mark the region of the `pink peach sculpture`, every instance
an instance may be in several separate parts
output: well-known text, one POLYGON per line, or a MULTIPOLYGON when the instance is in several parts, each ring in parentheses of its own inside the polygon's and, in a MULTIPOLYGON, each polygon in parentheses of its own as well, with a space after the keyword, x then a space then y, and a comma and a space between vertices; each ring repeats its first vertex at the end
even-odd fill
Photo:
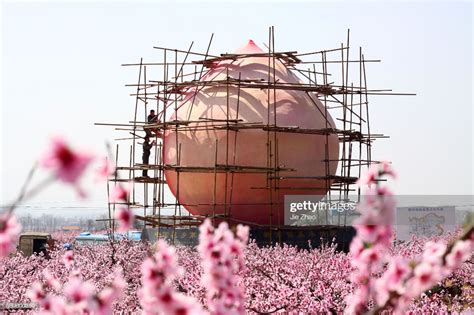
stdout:
MULTIPOLYGON (((238 80, 269 81, 269 56, 253 56, 243 58, 219 60, 209 65, 210 69, 200 80, 210 85, 189 88, 177 110, 169 110, 170 119, 193 121, 185 131, 169 129, 165 132, 163 156, 165 164, 196 168, 193 172, 185 171, 177 173, 175 169, 165 170, 165 176, 171 191, 185 208, 193 215, 222 214, 230 223, 263 224, 280 225, 284 223, 284 196, 289 194, 296 195, 326 195, 330 183, 323 177, 336 174, 339 149, 339 140, 336 134, 312 134, 268 131, 256 126, 272 126, 319 130, 336 127, 334 123, 315 93, 293 89, 284 89, 241 87, 237 83, 230 85, 214 83, 230 78, 238 80), (216 172, 209 170, 217 165, 241 166, 246 172, 227 173, 217 167, 216 172), (218 124, 225 126, 229 118, 231 125, 244 126, 231 131, 211 127, 218 124), (277 174, 248 168, 280 168, 277 174), (274 179, 275 174, 281 179, 274 179)), ((300 79, 280 60, 270 58, 270 82, 293 84, 301 83, 300 79)), ((252 40, 238 50, 235 54, 266 54, 252 40)))

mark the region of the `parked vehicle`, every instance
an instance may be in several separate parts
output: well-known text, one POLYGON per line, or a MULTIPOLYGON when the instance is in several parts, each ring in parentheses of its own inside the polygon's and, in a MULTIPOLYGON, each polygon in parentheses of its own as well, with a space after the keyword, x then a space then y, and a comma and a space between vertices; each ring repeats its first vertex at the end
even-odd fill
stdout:
MULTIPOLYGON (((76 236, 75 239, 76 244, 83 245, 93 245, 100 244, 106 242, 110 240, 111 234, 92 234, 89 232, 84 232, 76 236)), ((119 240, 128 239, 134 241, 140 241, 142 232, 140 231, 129 231, 125 233, 116 233, 113 235, 115 240, 119 240)))
POLYGON ((21 252, 26 256, 30 256, 35 253, 37 254, 42 253, 47 256, 47 251, 54 248, 55 242, 52 238, 50 233, 40 232, 25 232, 20 235, 18 249, 21 252))

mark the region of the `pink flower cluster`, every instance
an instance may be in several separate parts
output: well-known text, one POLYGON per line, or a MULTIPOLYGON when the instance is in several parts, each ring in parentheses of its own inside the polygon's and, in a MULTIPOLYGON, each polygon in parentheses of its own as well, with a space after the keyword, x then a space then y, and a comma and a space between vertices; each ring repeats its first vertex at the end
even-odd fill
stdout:
POLYGON ((73 185, 81 197, 85 197, 85 192, 80 187, 78 183, 79 178, 81 177, 90 163, 93 159, 92 154, 80 151, 73 151, 63 138, 59 137, 54 137, 51 142, 51 145, 40 161, 41 165, 46 168, 52 170, 56 178, 63 182, 73 185))
POLYGON ((344 253, 336 253, 336 245, 323 246, 309 250, 302 250, 292 246, 285 245, 259 248, 255 243, 250 243, 245 252, 246 268, 242 275, 246 298, 246 310, 255 313, 275 313, 279 312, 290 313, 325 314, 341 314, 345 306, 344 299, 354 287, 348 280, 351 271, 350 258, 344 253))
MULTIPOLYGON (((248 228, 238 225, 236 236, 230 231, 226 223, 221 223, 215 231, 210 221, 206 220, 200 227, 200 239, 198 251, 202 259, 202 267, 203 271, 200 282, 202 286, 206 288, 207 306, 211 314, 245 314, 245 306, 244 291, 240 285, 241 280, 238 273, 244 269, 244 257, 243 253, 248 239, 248 228)), ((183 270, 178 265, 176 251, 163 240, 158 240, 156 253, 144 261, 141 268, 143 287, 139 290, 140 302, 145 314, 202 314, 207 313, 196 299, 175 291, 173 284, 175 278, 183 275, 183 270)))
MULTIPOLYGON (((126 232, 131 229, 133 225, 134 217, 133 213, 128 205, 126 206, 121 206, 115 214, 115 218, 118 222, 118 232, 126 232)), ((125 203, 129 203, 129 196, 130 188, 124 186, 120 185, 115 186, 110 195, 109 201, 114 203, 118 203, 120 202, 125 203)))
POLYGON ((394 257, 389 263, 388 269, 382 277, 377 280, 376 287, 378 293, 376 297, 377 305, 386 307, 391 306, 396 314, 403 314, 414 298, 417 298, 426 291, 441 282, 459 268, 464 262, 470 258, 474 250, 473 232, 470 231, 470 238, 463 240, 455 240, 450 249, 444 241, 434 242, 430 241, 425 244, 424 251, 422 255, 419 259, 410 261, 398 256, 394 257))
POLYGON ((237 274, 245 268, 244 255, 244 250, 248 241, 249 229, 241 225, 237 225, 236 238, 230 230, 226 222, 220 223, 219 227, 215 230, 208 218, 200 227, 199 243, 198 250, 202 259, 203 271, 202 284, 207 287, 207 301, 210 311, 214 314, 245 314, 244 291, 240 285, 241 279, 237 274))
POLYGON ((69 269, 74 266, 74 252, 70 250, 68 251, 66 251, 63 257, 63 261, 66 268, 69 269))
POLYGON ((382 271, 385 256, 390 248, 393 234, 393 227, 395 215, 395 203, 391 192, 387 189, 378 185, 372 185, 383 175, 395 175, 388 163, 383 163, 372 168, 359 182, 361 184, 366 184, 370 186, 367 194, 357 208, 362 215, 353 222, 358 234, 352 241, 350 247, 350 252, 353 258, 352 265, 355 269, 351 276, 351 281, 358 286, 355 292, 346 298, 347 306, 346 312, 350 314, 359 314, 368 310, 368 302, 376 296, 375 284, 375 280, 372 275, 382 271))
POLYGON ((39 282, 35 282, 27 293, 28 297, 39 306, 41 314, 112 314, 112 303, 121 296, 126 285, 120 271, 116 271, 113 275, 113 279, 110 284, 98 293, 95 293, 95 285, 89 281, 85 281, 80 278, 77 271, 73 272, 68 282, 62 287, 58 280, 47 271, 44 274, 46 281, 43 283, 39 282))
POLYGON ((391 256, 390 251, 392 246, 393 236, 392 226, 394 222, 395 206, 391 193, 385 187, 381 187, 376 181, 380 177, 386 175, 394 176, 394 172, 387 163, 374 166, 361 183, 370 185, 369 193, 364 201, 358 206, 361 216, 355 223, 357 235, 351 244, 350 251, 353 258, 352 264, 355 269, 350 278, 358 287, 355 292, 346 298, 348 306, 346 312, 352 314, 360 314, 368 310, 370 303, 376 303, 374 308, 377 312, 390 309, 396 314, 403 314, 412 301, 450 275, 466 261, 471 256, 474 249, 474 236, 473 227, 469 228, 461 239, 448 246, 442 242, 427 242, 420 259, 414 260, 409 260, 402 256, 391 256), (389 264, 385 271, 379 279, 375 275, 383 271, 384 264, 389 264))
POLYGON ((15 250, 15 245, 18 240, 21 229, 21 225, 17 221, 15 216, 9 212, 5 212, 0 214, 0 259, 8 256, 8 254, 15 250))
POLYGON ((178 266, 176 253, 174 248, 170 246, 163 240, 159 240, 156 245, 156 253, 150 257, 146 258, 141 267, 143 285, 139 292, 140 300, 143 310, 145 314, 183 314, 202 314, 204 311, 199 303, 193 298, 176 292, 172 284, 175 277, 182 273, 182 269, 178 266))
POLYGON ((110 162, 108 158, 103 158, 96 171, 95 177, 96 181, 108 180, 109 176, 115 173, 116 170, 115 165, 110 162))

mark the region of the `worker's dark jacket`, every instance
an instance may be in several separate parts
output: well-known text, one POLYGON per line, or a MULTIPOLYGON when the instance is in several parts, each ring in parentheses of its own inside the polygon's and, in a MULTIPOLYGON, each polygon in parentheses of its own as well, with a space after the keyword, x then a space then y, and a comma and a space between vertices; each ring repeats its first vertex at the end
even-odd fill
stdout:
POLYGON ((157 115, 148 115, 147 119, 148 121, 148 123, 156 123, 157 121, 157 117, 158 119, 157 115))
POLYGON ((151 149, 153 145, 150 143, 144 142, 143 145, 143 152, 142 159, 144 160, 148 160, 149 157, 151 152, 151 149))

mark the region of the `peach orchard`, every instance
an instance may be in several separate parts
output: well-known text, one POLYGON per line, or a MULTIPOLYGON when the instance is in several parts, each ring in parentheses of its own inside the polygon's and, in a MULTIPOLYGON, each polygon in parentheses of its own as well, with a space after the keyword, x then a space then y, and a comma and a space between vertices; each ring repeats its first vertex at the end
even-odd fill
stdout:
MULTIPOLYGON (((46 314, 112 314, 117 312, 155 314, 233 314, 291 312, 318 313, 374 314, 389 313, 472 313, 474 309, 474 287, 472 254, 474 247, 474 232, 472 219, 459 232, 441 237, 424 239, 413 237, 409 242, 396 242, 393 229, 396 207, 392 193, 386 185, 381 185, 377 178, 395 179, 395 173, 387 162, 375 165, 357 182, 365 191, 365 199, 357 206, 360 216, 354 223, 357 233, 351 244, 349 254, 337 252, 333 243, 306 251, 290 246, 258 247, 249 237, 249 227, 238 225, 234 234, 225 222, 214 227, 208 219, 200 226, 199 245, 195 248, 170 246, 163 239, 154 244, 126 240, 114 241, 92 246, 76 246, 71 250, 63 249, 61 242, 72 242, 73 234, 55 234, 60 243, 46 258, 43 254, 26 257, 15 251, 21 229, 15 217, 15 208, 25 200, 39 193, 47 184, 58 181, 75 189, 81 198, 86 198, 87 189, 79 185, 81 178, 95 160, 93 155, 87 152, 73 149, 64 139, 54 138, 49 148, 39 161, 39 166, 49 171, 51 175, 37 186, 28 188, 32 176, 29 176, 18 198, 0 214, 0 303, 34 303, 35 307, 24 311, 46 314)), ((125 206, 115 212, 120 232, 130 229, 134 219, 132 211, 125 206)), ((115 172, 114 166, 104 158, 95 169, 97 180, 105 180, 115 172)), ((128 187, 118 185, 111 194, 111 201, 127 201, 128 187)))

